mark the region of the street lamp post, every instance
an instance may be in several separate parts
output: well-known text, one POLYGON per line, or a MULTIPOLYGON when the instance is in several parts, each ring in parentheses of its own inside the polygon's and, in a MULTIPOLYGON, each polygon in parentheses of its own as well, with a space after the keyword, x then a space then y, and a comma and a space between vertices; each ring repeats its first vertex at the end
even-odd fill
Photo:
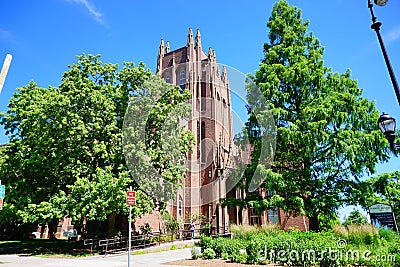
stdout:
MULTIPOLYGON (((370 10, 372 21, 371 28, 376 32, 378 39, 384 58, 390 77, 394 88, 399 105, 400 105, 400 91, 395 75, 388 56, 383 40, 383 39, 380 33, 380 28, 382 24, 380 21, 378 21, 374 13, 373 9, 373 5, 371 1, 372 0, 368 0, 368 7, 370 10)), ((374 0, 375 5, 384 6, 389 1, 387 0, 374 0)))

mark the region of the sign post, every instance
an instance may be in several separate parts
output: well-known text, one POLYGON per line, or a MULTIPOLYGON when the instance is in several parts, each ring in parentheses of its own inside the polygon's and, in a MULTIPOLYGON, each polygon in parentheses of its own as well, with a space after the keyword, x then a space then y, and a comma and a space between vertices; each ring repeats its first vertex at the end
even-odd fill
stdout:
POLYGON ((128 226, 129 224, 128 235, 128 267, 130 267, 131 246, 131 241, 132 229, 131 224, 132 206, 135 205, 136 205, 136 192, 134 191, 132 191, 132 186, 130 186, 130 190, 127 192, 126 199, 126 203, 129 207, 129 221, 128 226))
POLYGON ((0 181, 0 210, 2 210, 3 204, 4 201, 3 201, 5 197, 5 185, 1 185, 1 179, 0 181))

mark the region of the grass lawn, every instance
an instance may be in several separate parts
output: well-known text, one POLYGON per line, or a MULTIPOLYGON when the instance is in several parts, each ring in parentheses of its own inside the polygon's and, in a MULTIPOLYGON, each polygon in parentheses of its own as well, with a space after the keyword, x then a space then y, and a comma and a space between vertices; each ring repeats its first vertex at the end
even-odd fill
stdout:
POLYGON ((28 239, 30 240, 16 241, 0 241, 0 254, 21 254, 29 256, 40 256, 44 257, 48 256, 55 257, 77 257, 86 256, 90 255, 90 247, 83 246, 83 242, 70 242, 69 244, 67 240, 60 240, 38 239, 28 239))

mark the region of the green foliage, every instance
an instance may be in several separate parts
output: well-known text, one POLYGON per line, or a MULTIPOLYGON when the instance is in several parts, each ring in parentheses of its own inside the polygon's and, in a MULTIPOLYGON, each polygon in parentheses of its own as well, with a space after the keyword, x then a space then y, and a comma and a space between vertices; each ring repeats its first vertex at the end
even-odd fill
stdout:
POLYGON ((202 256, 205 259, 215 259, 216 255, 216 254, 212 248, 207 248, 203 251, 202 256))
MULTIPOLYGON (((358 226, 354 225, 347 229, 342 226, 347 233, 327 232, 322 232, 318 233, 293 231, 289 232, 281 231, 271 231, 267 232, 259 231, 249 231, 243 235, 234 237, 234 239, 216 238, 201 236, 200 245, 204 251, 209 250, 214 251, 217 258, 228 258, 235 262, 244 262, 254 264, 264 264, 273 263, 288 266, 344 266, 362 264, 366 266, 398 266, 400 259, 397 255, 400 239, 396 233, 388 240, 384 238, 371 226, 358 226), (375 259, 381 257, 389 257, 397 259, 394 261, 380 262, 375 259), (368 257, 362 257, 363 253, 370 256, 368 257), (351 257, 353 252, 356 252, 355 257, 351 257)), ((382 231, 383 235, 388 237, 392 234, 382 231)))
POLYGON ((201 247, 192 247, 191 249, 191 253, 192 259, 197 259, 201 257, 201 247))
POLYGON ((165 210, 161 212, 161 217, 163 221, 167 231, 172 231, 179 230, 183 228, 183 221, 178 218, 176 218, 170 214, 165 210))
POLYGON ((344 223, 344 225, 349 225, 353 224, 362 225, 367 224, 367 219, 362 215, 360 211, 356 210, 352 210, 349 215, 346 219, 344 223))
POLYGON ((366 245, 379 244, 379 238, 378 229, 371 225, 349 225, 348 227, 347 225, 348 233, 347 240, 352 243, 357 245, 366 244, 366 245))
MULTIPOLYGON (((10 140, 8 144, 0 149, 0 178, 6 186, 5 210, 12 211, 12 216, 0 216, 1 224, 36 222, 42 223, 51 222, 55 223, 66 215, 70 216, 79 232, 84 217, 88 220, 105 220, 110 213, 127 213, 128 209, 125 203, 126 191, 130 184, 137 193, 137 204, 132 209, 133 218, 152 211, 159 202, 155 203, 148 191, 141 191, 136 182, 131 178, 123 152, 122 133, 124 117, 131 96, 140 93, 145 93, 144 82, 160 83, 160 78, 155 76, 141 63, 136 66, 131 62, 126 62, 121 69, 115 64, 100 62, 100 55, 78 55, 78 62, 68 66, 58 87, 41 88, 33 81, 18 90, 10 100, 7 111, 0 119, 10 140)), ((173 177, 172 181, 181 181, 186 176, 180 163, 170 158, 177 149, 183 156, 190 148, 191 135, 177 129, 180 138, 176 139, 171 154, 164 156, 150 154, 150 162, 165 178, 173 177)), ((163 98, 148 120, 149 123, 162 123, 174 105, 184 102, 190 96, 186 93, 182 95, 177 88, 167 92, 170 102, 163 98)), ((162 145, 155 135, 147 135, 147 141, 151 146, 150 153, 162 145)), ((178 188, 182 182, 176 182, 178 188)))
POLYGON ((142 86, 131 96, 124 120, 124 128, 122 133, 123 149, 124 154, 127 165, 138 186, 158 202, 165 203, 174 198, 178 189, 182 187, 182 181, 186 176, 187 169, 184 163, 187 153, 190 149, 194 141, 193 134, 181 124, 182 120, 191 112, 190 104, 186 102, 190 97, 190 92, 187 88, 182 94, 180 87, 167 83, 160 76, 156 76, 144 82, 142 86))
POLYGON ((384 228, 380 228, 379 231, 379 236, 383 238, 385 240, 389 242, 400 242, 400 237, 398 233, 390 229, 384 228))
POLYGON ((380 245, 380 235, 377 230, 373 225, 367 224, 362 225, 356 224, 350 224, 345 226, 337 225, 333 228, 333 232, 337 235, 346 240, 350 243, 358 246, 365 245, 380 245))
POLYGON ((251 234, 262 232, 265 233, 277 232, 280 231, 280 226, 277 224, 268 224, 260 226, 256 225, 249 225, 245 224, 243 225, 231 225, 230 228, 231 233, 237 238, 243 238, 251 234))
POLYGON ((384 173, 379 175, 375 177, 371 177, 360 183, 353 191, 354 202, 355 201, 366 209, 375 204, 380 203, 385 204, 391 206, 394 213, 397 221, 400 221, 400 179, 399 181, 400 171, 396 171, 391 173, 384 173))
MULTIPOLYGON (((258 174, 264 182, 262 186, 265 190, 277 192, 275 196, 263 198, 258 196, 246 200, 246 204, 253 207, 259 213, 273 206, 278 206, 285 211, 297 215, 301 214, 309 217, 311 230, 319 230, 319 219, 324 218, 325 226, 335 219, 337 209, 344 204, 353 201, 351 196, 359 178, 366 172, 374 173, 377 163, 387 160, 389 151, 386 141, 379 130, 376 122, 379 116, 374 103, 362 96, 362 91, 351 77, 350 69, 342 74, 336 73, 324 65, 323 56, 324 49, 317 38, 307 30, 310 22, 302 20, 301 11, 296 7, 290 6, 287 0, 276 1, 272 10, 272 14, 267 23, 269 41, 264 46, 264 58, 255 74, 252 78, 261 91, 267 101, 266 105, 272 111, 277 131, 275 159, 271 170, 262 162, 257 161, 265 148, 261 145, 257 123, 254 117, 250 117, 247 127, 250 141, 254 144, 253 162, 246 171, 246 179, 258 174)), ((248 100, 251 106, 258 100, 251 88, 248 92, 248 100)))
POLYGON ((139 226, 139 228, 141 232, 141 234, 146 235, 150 234, 152 231, 152 229, 150 225, 148 224, 150 223, 145 223, 145 225, 139 226))
POLYGON ((320 231, 330 231, 335 225, 339 225, 340 224, 340 220, 338 215, 336 213, 333 213, 329 214, 320 214, 318 217, 320 231))
POLYGON ((207 220, 207 218, 204 214, 198 213, 193 213, 187 212, 185 215, 185 222, 188 223, 195 222, 197 224, 205 224, 207 220))

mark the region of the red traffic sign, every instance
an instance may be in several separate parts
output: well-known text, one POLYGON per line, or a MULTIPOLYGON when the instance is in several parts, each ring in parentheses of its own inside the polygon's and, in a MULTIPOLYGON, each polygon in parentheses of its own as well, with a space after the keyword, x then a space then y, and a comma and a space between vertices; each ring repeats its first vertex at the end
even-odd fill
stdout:
POLYGON ((130 206, 136 205, 136 192, 134 191, 128 191, 126 197, 126 203, 129 207, 130 206))
POLYGON ((128 206, 132 206, 136 205, 136 199, 128 199, 127 198, 126 203, 128 206))
POLYGON ((134 191, 128 191, 127 194, 127 198, 130 197, 136 198, 136 192, 134 191))
POLYGON ((0 198, 0 210, 2 210, 3 204, 3 198, 0 198))

